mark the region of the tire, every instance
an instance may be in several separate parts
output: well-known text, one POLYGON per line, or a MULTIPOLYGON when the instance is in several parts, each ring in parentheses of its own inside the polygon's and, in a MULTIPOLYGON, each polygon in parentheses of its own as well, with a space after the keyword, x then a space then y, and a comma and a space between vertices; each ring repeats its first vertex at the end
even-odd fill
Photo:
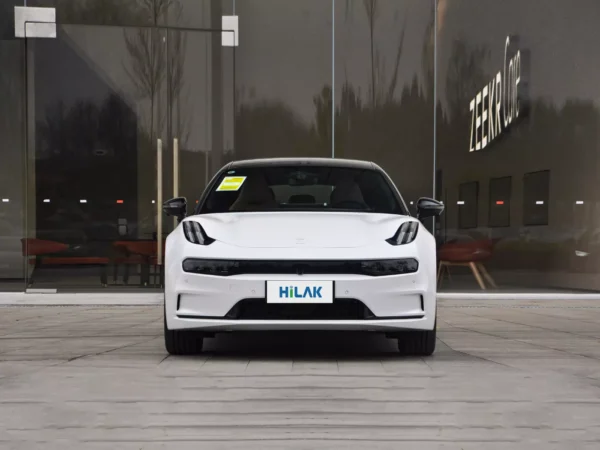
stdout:
POLYGON ((170 330, 167 328, 166 317, 164 319, 164 331, 165 347, 168 353, 172 355, 192 355, 201 353, 203 345, 203 334, 200 332, 192 330, 170 330))
POLYGON ((434 323, 434 330, 413 330, 404 332, 398 335, 398 348, 401 354, 407 356, 430 356, 434 353, 436 345, 436 327, 434 323))

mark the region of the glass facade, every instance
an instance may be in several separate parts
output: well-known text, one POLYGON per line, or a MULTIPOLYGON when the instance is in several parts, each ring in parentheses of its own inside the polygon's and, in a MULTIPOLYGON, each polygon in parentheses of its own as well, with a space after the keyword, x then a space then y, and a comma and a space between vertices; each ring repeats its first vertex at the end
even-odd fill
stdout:
POLYGON ((600 200, 595 192, 599 159, 598 76, 600 61, 594 49, 600 5, 592 0, 550 0, 542 11, 534 0, 28 0, 27 6, 56 7, 57 38, 14 38, 14 6, 23 6, 22 0, 0 0, 0 275, 0 290, 50 289, 83 291, 161 289, 162 244, 175 223, 160 212, 161 201, 180 195, 194 203, 211 176, 228 160, 280 156, 316 156, 373 160, 391 175, 411 208, 422 195, 443 200, 447 209, 439 220, 425 224, 437 235, 440 291, 556 292, 600 290, 599 220, 600 200), (239 16, 239 47, 222 46, 222 15, 239 16))
POLYGON ((0 275, 0 291, 24 290, 25 267, 21 240, 23 236, 26 217, 26 209, 25 188, 26 184, 25 151, 26 138, 24 122, 25 114, 25 94, 26 82, 24 42, 14 38, 13 7, 19 2, 2 0, 0 4, 0 73, 0 275))
POLYGON ((478 289, 477 274, 489 288, 484 276, 487 271, 500 290, 532 291, 557 290, 599 290, 600 284, 597 233, 600 208, 598 186, 600 116, 598 111, 600 58, 591 47, 600 35, 596 22, 600 15, 600 3, 587 0, 545 2, 542 9, 536 0, 439 0, 437 23, 437 90, 436 169, 441 173, 436 195, 448 205, 439 230, 440 253, 449 263, 472 259, 476 266, 448 266, 452 278, 445 276, 441 285, 446 290, 478 289))

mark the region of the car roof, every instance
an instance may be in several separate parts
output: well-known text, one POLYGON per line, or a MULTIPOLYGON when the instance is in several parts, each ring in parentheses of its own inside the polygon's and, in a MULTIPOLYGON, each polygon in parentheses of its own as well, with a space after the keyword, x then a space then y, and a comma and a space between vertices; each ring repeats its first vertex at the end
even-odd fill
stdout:
POLYGON ((347 168, 366 169, 381 169, 377 165, 371 162, 359 160, 331 158, 262 158, 260 159, 254 159, 235 161, 231 162, 227 169, 236 169, 252 167, 276 166, 293 165, 321 166, 347 168))

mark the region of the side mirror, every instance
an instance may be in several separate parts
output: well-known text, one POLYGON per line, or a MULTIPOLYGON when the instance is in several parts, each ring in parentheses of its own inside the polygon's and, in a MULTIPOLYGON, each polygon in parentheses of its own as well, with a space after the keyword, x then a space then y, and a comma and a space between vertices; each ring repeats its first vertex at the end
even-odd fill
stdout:
POLYGON ((168 216, 172 216, 177 218, 179 224, 186 216, 187 212, 187 202, 186 198, 182 197, 178 197, 169 200, 163 203, 163 212, 168 216))
POLYGON ((444 210, 444 204, 436 200, 429 198, 420 198, 417 203, 418 219, 420 220, 425 218, 434 217, 440 216, 444 210))

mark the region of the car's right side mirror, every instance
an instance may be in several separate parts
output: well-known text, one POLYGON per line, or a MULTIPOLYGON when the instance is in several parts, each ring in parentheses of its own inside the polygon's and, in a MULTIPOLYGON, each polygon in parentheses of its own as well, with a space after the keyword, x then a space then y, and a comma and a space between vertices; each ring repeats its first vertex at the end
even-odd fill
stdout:
POLYGON ((186 217, 187 211, 187 202, 186 198, 182 197, 177 197, 164 202, 163 207, 163 212, 168 216, 172 216, 177 218, 178 222, 180 222, 186 217))
POLYGON ((425 198, 420 198, 417 202, 417 207, 418 215, 417 217, 419 220, 431 217, 436 217, 441 215, 444 210, 444 204, 434 199, 423 197, 425 198))

